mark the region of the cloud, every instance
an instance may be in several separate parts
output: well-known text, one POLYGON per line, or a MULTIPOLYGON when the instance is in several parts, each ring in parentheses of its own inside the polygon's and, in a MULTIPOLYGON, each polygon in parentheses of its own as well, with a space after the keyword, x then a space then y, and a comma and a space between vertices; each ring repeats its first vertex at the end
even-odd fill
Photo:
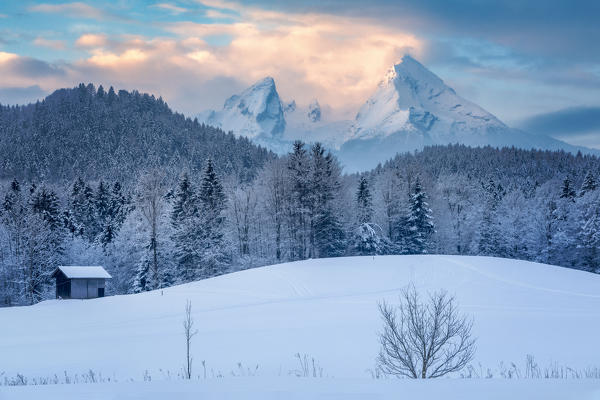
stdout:
POLYGON ((121 17, 103 10, 81 2, 71 2, 73 3, 51 4, 40 4, 29 7, 28 10, 34 12, 49 13, 65 15, 74 18, 82 18, 98 20, 117 19, 121 19, 121 17))
POLYGON ((600 107, 572 107, 553 112, 536 115, 527 119, 520 124, 521 128, 530 132, 544 135, 565 137, 572 136, 579 136, 596 132, 600 134, 600 107))
POLYGON ((0 87, 0 104, 25 104, 33 102, 40 100, 45 97, 48 93, 40 88, 37 84, 32 86, 24 87, 10 87, 4 88, 0 87))
POLYGON ((57 50, 63 50, 67 47, 66 46, 65 42, 61 40, 54 40, 46 39, 41 37, 37 37, 33 42, 34 45, 41 47, 45 47, 57 50))
POLYGON ((12 53, 0 52, 0 101, 6 104, 12 104, 33 101, 39 98, 43 95, 57 88, 63 87, 65 80, 68 80, 68 68, 61 65, 55 65, 39 60, 28 57, 23 57, 12 53))
POLYGON ((186 21, 165 24, 164 29, 188 40, 198 38, 200 43, 189 50, 185 55, 207 74, 235 78, 249 84, 266 76, 273 76, 282 95, 289 98, 293 96, 298 103, 309 103, 315 96, 321 102, 342 110, 355 112, 357 108, 371 93, 388 68, 409 51, 418 57, 423 46, 422 40, 398 28, 382 26, 375 21, 352 17, 344 17, 320 14, 287 14, 242 6, 232 2, 204 1, 204 4, 239 13, 243 22, 203 24, 186 21), (225 46, 211 46, 206 44, 211 36, 227 35, 231 38, 225 46))
POLYGON ((158 4, 152 5, 152 7, 163 9, 163 10, 168 11, 173 15, 178 15, 183 13, 188 12, 188 9, 181 7, 168 3, 160 3, 158 4))
POLYGON ((102 47, 107 44, 107 36, 104 34, 84 34, 77 39, 75 43, 76 46, 86 48, 93 48, 102 47))

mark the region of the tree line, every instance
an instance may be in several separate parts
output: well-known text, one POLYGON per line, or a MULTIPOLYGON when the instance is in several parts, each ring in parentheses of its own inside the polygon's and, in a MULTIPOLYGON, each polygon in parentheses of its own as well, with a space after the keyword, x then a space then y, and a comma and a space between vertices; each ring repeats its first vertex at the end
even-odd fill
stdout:
POLYGON ((267 264, 315 258, 355 255, 418 254, 432 253, 495 256, 531 260, 596 272, 600 265, 600 192, 596 178, 599 164, 597 157, 512 149, 472 148, 461 146, 435 146, 416 153, 400 155, 370 172, 345 176, 335 156, 319 144, 309 145, 296 141, 288 154, 268 161, 249 179, 243 179, 235 172, 225 173, 211 157, 204 160, 201 168, 192 168, 175 175, 165 168, 147 168, 127 180, 110 179, 93 181, 77 178, 71 183, 21 181, 15 178, 4 183, 0 191, 0 300, 2 305, 31 304, 54 296, 50 273, 59 265, 104 265, 113 277, 107 293, 129 293, 146 291, 267 264))

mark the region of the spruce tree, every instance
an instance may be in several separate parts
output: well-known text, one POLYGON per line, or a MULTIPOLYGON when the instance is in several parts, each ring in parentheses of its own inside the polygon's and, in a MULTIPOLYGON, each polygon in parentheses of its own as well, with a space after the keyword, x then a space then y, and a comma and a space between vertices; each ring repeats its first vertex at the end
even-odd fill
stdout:
POLYGON ((575 190, 573 189, 569 178, 567 176, 563 181, 563 185, 562 183, 560 198, 569 199, 574 201, 576 194, 575 190))
POLYGON ((300 141, 296 141, 293 145, 293 149, 288 158, 288 168, 290 191, 288 214, 288 232, 290 239, 290 247, 289 251, 291 260, 296 260, 308 258, 308 253, 310 237, 310 223, 309 219, 312 201, 311 191, 309 178, 310 164, 310 159, 304 143, 300 141))
POLYGON ((175 258, 177 265, 177 280, 185 282, 191 281, 197 278, 200 259, 194 245, 198 231, 201 227, 195 225, 200 221, 199 214, 198 198, 187 174, 184 174, 179 184, 174 199, 173 210, 171 214, 171 221, 174 231, 172 239, 175 247, 175 258))
POLYGON ((498 214, 498 208, 503 195, 502 187, 496 184, 491 178, 484 187, 483 202, 484 200, 482 218, 479 230, 480 235, 478 245, 478 255, 501 256, 503 252, 502 249, 502 239, 499 227, 498 214))
POLYGON ((589 170, 586 174, 580 190, 580 196, 582 196, 589 192, 594 192, 597 188, 597 183, 596 179, 593 174, 589 170))
POLYGON ((369 184, 365 177, 361 177, 356 194, 357 214, 357 225, 355 229, 352 246, 356 255, 367 255, 388 254, 390 247, 389 243, 385 238, 383 232, 379 226, 373 222, 373 202, 369 184))
POLYGON ((410 200, 410 209, 408 221, 409 231, 409 252, 415 254, 421 254, 426 253, 431 244, 431 237, 435 231, 431 213, 432 213, 427 202, 427 197, 426 193, 422 188, 419 178, 417 178, 414 190, 410 200))
POLYGON ((356 196, 357 206, 357 218, 359 224, 368 223, 372 223, 373 213, 373 209, 372 196, 370 191, 368 182, 365 177, 361 177, 360 179, 358 188, 356 196))
POLYGON ((196 213, 194 201, 195 199, 195 194, 187 173, 183 175, 183 176, 178 186, 178 189, 175 195, 172 213, 171 214, 171 223, 175 228, 187 218, 191 217, 196 213))
POLYGON ((207 164, 204 170, 198 194, 200 210, 200 221, 202 225, 196 243, 201 253, 202 277, 214 276, 222 273, 225 266, 228 260, 228 256, 226 246, 224 239, 224 224, 225 220, 224 211, 226 207, 226 199, 223 188, 214 168, 212 160, 208 159, 207 164))
POLYGON ((340 189, 340 174, 339 169, 331 153, 325 153, 325 149, 318 143, 312 146, 311 155, 310 194, 311 202, 310 209, 311 233, 310 237, 311 247, 309 257, 332 257, 342 255, 345 251, 345 234, 337 212, 334 209, 334 202, 340 189))

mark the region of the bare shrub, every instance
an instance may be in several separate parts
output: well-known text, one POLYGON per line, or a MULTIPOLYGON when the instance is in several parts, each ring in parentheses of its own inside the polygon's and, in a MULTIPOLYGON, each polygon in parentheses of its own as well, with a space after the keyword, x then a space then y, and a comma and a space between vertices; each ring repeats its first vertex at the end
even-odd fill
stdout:
POLYGON ((185 317, 183 323, 184 331, 186 342, 186 364, 184 368, 184 375, 186 379, 191 379, 192 375, 192 363, 193 359, 190 353, 191 348, 191 344, 192 338, 199 332, 193 328, 194 322, 191 313, 192 306, 191 301, 187 300, 185 308, 185 317))
POLYGON ((445 291, 430 293, 426 302, 422 302, 413 285, 401 291, 399 306, 388 305, 385 301, 378 305, 384 326, 380 336, 381 349, 377 361, 378 368, 386 374, 417 379, 436 378, 463 369, 473 358, 476 349, 475 340, 471 335, 473 322, 458 312, 455 299, 445 291))

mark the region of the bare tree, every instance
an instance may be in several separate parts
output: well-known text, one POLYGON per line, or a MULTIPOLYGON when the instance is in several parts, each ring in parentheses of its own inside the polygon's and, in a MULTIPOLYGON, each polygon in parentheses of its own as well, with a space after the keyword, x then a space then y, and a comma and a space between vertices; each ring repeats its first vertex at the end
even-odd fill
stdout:
POLYGON ((463 369, 472 359, 476 350, 475 339, 471 337, 472 321, 459 313, 454 298, 445 291, 430 293, 427 302, 422 302, 414 286, 410 286, 402 291, 399 305, 395 307, 383 302, 378 305, 385 326, 380 334, 381 351, 377 359, 377 366, 386 374, 417 379, 436 378, 463 369))
POLYGON ((185 318, 183 322, 184 332, 186 340, 186 364, 184 369, 185 379, 191 379, 192 373, 192 363, 193 359, 190 354, 192 338, 198 333, 198 330, 194 329, 194 321, 191 314, 192 306, 191 301, 187 300, 185 308, 185 318))

